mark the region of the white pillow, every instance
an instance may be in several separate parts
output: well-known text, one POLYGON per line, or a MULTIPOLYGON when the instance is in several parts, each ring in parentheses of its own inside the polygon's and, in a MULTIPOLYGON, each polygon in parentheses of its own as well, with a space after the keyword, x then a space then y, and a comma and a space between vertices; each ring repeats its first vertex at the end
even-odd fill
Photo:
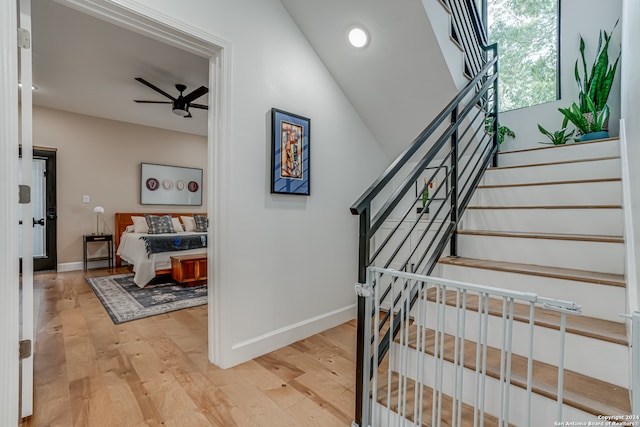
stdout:
POLYGON ((179 218, 173 218, 172 216, 172 224, 175 232, 180 232, 184 231, 184 230, 181 223, 179 218))
POLYGON ((141 216, 131 216, 132 219, 134 227, 134 232, 137 233, 148 233, 149 229, 148 230, 148 225, 145 217, 141 216))
POLYGON ((125 233, 131 233, 135 232, 135 226, 133 225, 128 225, 125 230, 125 233))
POLYGON ((196 227, 194 218, 190 216, 181 216, 182 223, 184 224, 184 230, 187 232, 194 232, 196 231, 196 227))

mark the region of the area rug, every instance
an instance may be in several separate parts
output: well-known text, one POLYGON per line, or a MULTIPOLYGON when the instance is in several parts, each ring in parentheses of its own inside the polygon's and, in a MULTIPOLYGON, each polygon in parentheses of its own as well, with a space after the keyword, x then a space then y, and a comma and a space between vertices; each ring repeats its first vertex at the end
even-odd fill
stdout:
POLYGON ((88 283, 104 306, 115 325, 116 324, 187 308, 207 304, 207 286, 186 287, 172 282, 166 283, 151 283, 142 288, 138 287, 133 281, 133 275, 128 273, 86 279, 88 283))

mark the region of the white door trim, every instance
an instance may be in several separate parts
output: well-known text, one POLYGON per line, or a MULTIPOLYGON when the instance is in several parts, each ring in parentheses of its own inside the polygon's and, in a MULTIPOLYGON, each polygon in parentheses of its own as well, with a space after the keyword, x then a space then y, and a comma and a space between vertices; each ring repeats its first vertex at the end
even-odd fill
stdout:
POLYGON ((0 91, 3 95, 0 99, 0 172, 3 176, 0 180, 0 262, 0 324, 2 328, 0 335, 0 416, 0 425, 6 426, 17 425, 18 419, 19 389, 18 385, 19 295, 18 276, 18 180, 18 92, 17 4, 16 0, 0 1, 0 91))
POLYGON ((209 86, 211 90, 208 127, 208 188, 207 192, 208 200, 207 211, 211 219, 208 252, 209 261, 208 282, 209 291, 208 308, 208 352, 210 361, 219 366, 225 366, 225 353, 230 355, 230 349, 224 352, 223 343, 228 341, 223 338, 222 319, 224 315, 224 309, 221 276, 221 247, 225 247, 225 242, 228 238, 224 226, 226 222, 229 190, 228 169, 230 162, 230 143, 229 132, 230 114, 231 44, 223 39, 182 22, 131 0, 56 0, 60 3, 98 18, 201 56, 209 58, 209 86))
MULTIPOLYGON (((31 341, 32 349, 35 348, 34 325, 33 268, 33 229, 31 222, 33 215, 33 203, 21 204, 22 210, 22 254, 21 299, 20 306, 22 314, 22 321, 20 335, 20 340, 31 341)), ((21 112, 20 123, 21 129, 20 142, 22 149, 22 163, 20 183, 33 189, 32 175, 33 163, 33 136, 32 115, 33 109, 32 98, 32 55, 31 46, 27 49, 21 49, 20 60, 20 72, 19 79, 22 84, 20 91, 21 112)), ((21 394, 20 409, 21 407, 20 417, 24 418, 33 414, 33 350, 30 355, 21 360, 20 366, 21 370, 20 382, 21 394)), ((20 0, 19 6, 20 16, 18 26, 32 34, 31 15, 31 0, 20 0)))

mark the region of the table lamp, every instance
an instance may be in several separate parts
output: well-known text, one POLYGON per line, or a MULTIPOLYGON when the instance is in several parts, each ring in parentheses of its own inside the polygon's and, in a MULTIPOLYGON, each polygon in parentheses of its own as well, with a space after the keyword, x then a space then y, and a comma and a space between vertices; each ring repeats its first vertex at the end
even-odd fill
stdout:
POLYGON ((99 219, 100 215, 104 213, 104 208, 101 206, 98 206, 94 207, 93 211, 96 215, 96 231, 95 235, 99 235, 101 234, 99 231, 99 219))

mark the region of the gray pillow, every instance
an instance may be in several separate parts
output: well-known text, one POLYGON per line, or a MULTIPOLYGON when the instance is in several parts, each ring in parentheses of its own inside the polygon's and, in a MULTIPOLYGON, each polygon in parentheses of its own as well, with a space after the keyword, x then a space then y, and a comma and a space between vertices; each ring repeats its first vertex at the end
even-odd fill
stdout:
POLYGON ((208 218, 205 216, 194 214, 194 218, 196 226, 196 231, 199 232, 206 232, 208 228, 208 218))
POLYGON ((148 234, 175 233, 172 222, 172 219, 170 215, 162 216, 158 216, 147 214, 145 214, 145 218, 149 229, 148 234))

